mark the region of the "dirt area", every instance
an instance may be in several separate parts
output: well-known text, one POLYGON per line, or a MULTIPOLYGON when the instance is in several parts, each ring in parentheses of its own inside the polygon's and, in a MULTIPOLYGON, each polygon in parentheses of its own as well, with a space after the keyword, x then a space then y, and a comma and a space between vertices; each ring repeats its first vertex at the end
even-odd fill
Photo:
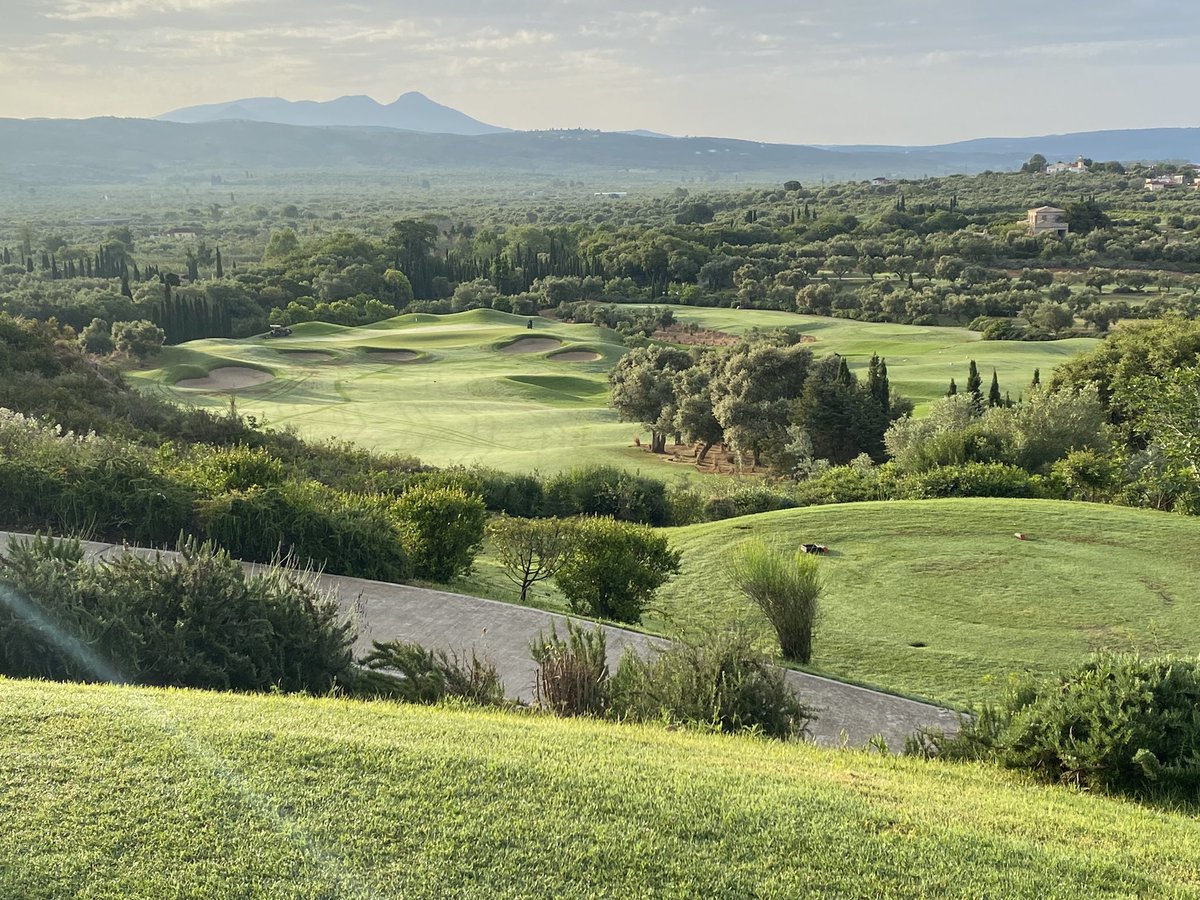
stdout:
POLYGON ((501 348, 501 352, 513 354, 518 353, 539 353, 555 349, 561 346, 561 342, 552 338, 523 338, 501 348))
MULTIPOLYGON (((731 449, 723 445, 716 445, 709 449, 702 464, 698 460, 701 444, 667 444, 664 454, 653 454, 654 459, 661 462, 678 465, 687 465, 702 473, 729 475, 737 474, 746 475, 758 475, 763 473, 754 465, 752 455, 744 454, 739 467, 736 453, 731 449)), ((651 452, 649 446, 642 443, 639 437, 634 437, 634 445, 640 447, 647 453, 651 452)))
POLYGON ((180 380, 174 385, 179 388, 218 392, 239 390, 265 384, 275 377, 268 372, 245 367, 231 366, 214 369, 205 377, 180 380))
POLYGON ((576 350, 574 351, 568 351, 551 355, 550 359, 557 361, 570 362, 592 362, 600 360, 602 355, 593 351, 576 350))
POLYGON ((415 361, 421 355, 416 352, 407 350, 369 350, 368 352, 370 359, 388 362, 402 363, 415 361))
POLYGON ((652 339, 659 341, 683 345, 700 346, 728 346, 737 342, 737 336, 728 333, 709 329, 688 329, 684 324, 676 323, 666 328, 660 328, 653 333, 652 339))

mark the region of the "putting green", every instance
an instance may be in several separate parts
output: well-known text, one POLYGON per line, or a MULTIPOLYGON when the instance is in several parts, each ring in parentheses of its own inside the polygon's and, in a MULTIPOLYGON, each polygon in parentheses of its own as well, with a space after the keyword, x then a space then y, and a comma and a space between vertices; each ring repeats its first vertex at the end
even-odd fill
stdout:
MULTIPOLYGON (((578 464, 607 463, 673 477, 693 472, 689 467, 663 465, 632 445, 638 426, 619 422, 607 403, 607 373, 626 350, 611 331, 588 325, 565 325, 535 316, 531 330, 527 319, 488 309, 443 316, 411 314, 357 329, 317 322, 298 325, 288 339, 202 340, 165 350, 156 369, 129 373, 135 383, 183 402, 224 409, 234 397, 239 410, 275 425, 295 426, 305 437, 350 440, 365 447, 408 454, 438 465, 480 463, 512 471, 555 472, 578 464), (218 389, 220 369, 248 367, 276 376, 260 385, 226 384, 218 389), (217 369, 213 390, 185 389, 181 382, 206 379, 217 369)), ((951 376, 965 389, 968 359, 977 359, 987 385, 993 365, 998 370, 1001 386, 1015 398, 1027 386, 1036 367, 1046 380, 1055 365, 1097 343, 1087 339, 1037 343, 984 341, 966 329, 866 323, 778 312, 680 307, 675 314, 682 321, 739 335, 753 328, 799 327, 812 337, 814 354, 843 353, 855 369, 864 370, 873 352, 886 357, 892 383, 922 408, 944 393, 951 376)))

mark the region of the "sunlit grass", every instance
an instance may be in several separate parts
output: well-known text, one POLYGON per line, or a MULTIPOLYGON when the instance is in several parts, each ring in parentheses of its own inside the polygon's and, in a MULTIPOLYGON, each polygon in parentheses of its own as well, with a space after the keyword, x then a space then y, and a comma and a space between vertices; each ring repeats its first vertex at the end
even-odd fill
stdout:
POLYGON ((26 898, 317 897, 622 897, 643 896, 1030 897, 1194 896, 1200 889, 1200 826, 1194 818, 1054 788, 1038 787, 1018 776, 990 770, 735 738, 499 713, 321 700, 0 681, 0 895, 26 898))

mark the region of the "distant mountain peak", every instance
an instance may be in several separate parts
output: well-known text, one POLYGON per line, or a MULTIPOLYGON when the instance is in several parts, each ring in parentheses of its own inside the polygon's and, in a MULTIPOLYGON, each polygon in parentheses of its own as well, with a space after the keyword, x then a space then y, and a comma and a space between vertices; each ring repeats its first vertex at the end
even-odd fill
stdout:
POLYGON ((482 122, 452 108, 435 102, 422 93, 410 90, 386 106, 368 95, 347 95, 328 101, 290 101, 278 97, 245 99, 178 109, 159 116, 161 120, 190 124, 234 120, 317 127, 381 127, 424 133, 440 133, 471 136, 503 132, 509 130, 482 122))

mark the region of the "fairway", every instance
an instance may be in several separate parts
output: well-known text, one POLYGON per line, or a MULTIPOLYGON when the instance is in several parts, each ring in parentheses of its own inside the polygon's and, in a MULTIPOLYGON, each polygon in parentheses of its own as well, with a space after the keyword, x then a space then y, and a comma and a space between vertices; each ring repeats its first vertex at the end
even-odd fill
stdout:
POLYGON ((0 732, 0 895, 38 900, 70 896, 140 900, 193 897, 299 898, 588 897, 1000 897, 1043 898, 1193 895, 1200 890, 1200 825, 1190 816, 1034 784, 1020 776, 979 766, 942 764, 735 737, 520 714, 279 696, 267 697, 0 680, 5 729, 0 732))
POLYGON ((683 572, 660 591, 661 622, 696 636, 720 621, 747 620, 767 644, 772 635, 757 611, 731 588, 724 569, 730 548, 744 538, 761 538, 791 553, 803 542, 823 542, 834 552, 820 561, 827 583, 814 644, 813 669, 950 704, 994 698, 1009 673, 1043 673, 1067 667, 1100 647, 1195 655, 1200 651, 1200 520, 1165 513, 1094 504, 1028 500, 954 499, 845 504, 777 512, 672 530, 672 544, 683 551, 683 572))
POLYGON ((305 437, 349 440, 364 447, 410 455, 438 465, 481 463, 515 472, 551 472, 584 463, 607 462, 631 467, 653 463, 631 445, 637 426, 621 424, 607 407, 607 372, 625 351, 611 332, 592 326, 555 324, 545 318, 533 318, 534 329, 527 328, 528 319, 487 309, 446 316, 412 314, 357 329, 313 322, 295 326, 293 336, 280 339, 204 340, 166 349, 154 370, 131 374, 136 383, 186 403, 226 410, 233 395, 241 412, 254 415, 274 426, 295 426, 305 437), (219 382, 224 371, 248 366, 274 376, 270 381, 233 390, 187 388, 195 381, 219 382))
MULTIPOLYGON (((531 320, 489 309, 443 316, 411 314, 357 329, 314 322, 295 326, 293 336, 280 339, 204 340, 166 349, 153 369, 130 373, 134 383, 186 403, 226 410, 233 396, 239 410, 275 425, 295 426, 304 437, 348 439, 364 447, 410 455, 435 465, 480 463, 513 472, 555 472, 580 464, 607 463, 670 477, 681 474, 680 468, 663 465, 632 445, 640 426, 619 422, 607 402, 607 373, 626 350, 611 331, 588 325, 565 325, 538 316, 531 320)), ((1056 364, 1096 344, 1086 339, 1042 343, 986 342, 965 329, 891 325, 751 310, 697 309, 675 308, 678 319, 738 334, 755 327, 798 326, 815 339, 810 346, 816 356, 837 352, 847 356, 855 368, 864 369, 872 353, 886 357, 892 384, 922 405, 942 395, 952 375, 965 388, 968 358, 976 358, 986 379, 992 366, 998 367, 1002 388, 1018 396, 1039 367, 1044 380, 1056 364)))

